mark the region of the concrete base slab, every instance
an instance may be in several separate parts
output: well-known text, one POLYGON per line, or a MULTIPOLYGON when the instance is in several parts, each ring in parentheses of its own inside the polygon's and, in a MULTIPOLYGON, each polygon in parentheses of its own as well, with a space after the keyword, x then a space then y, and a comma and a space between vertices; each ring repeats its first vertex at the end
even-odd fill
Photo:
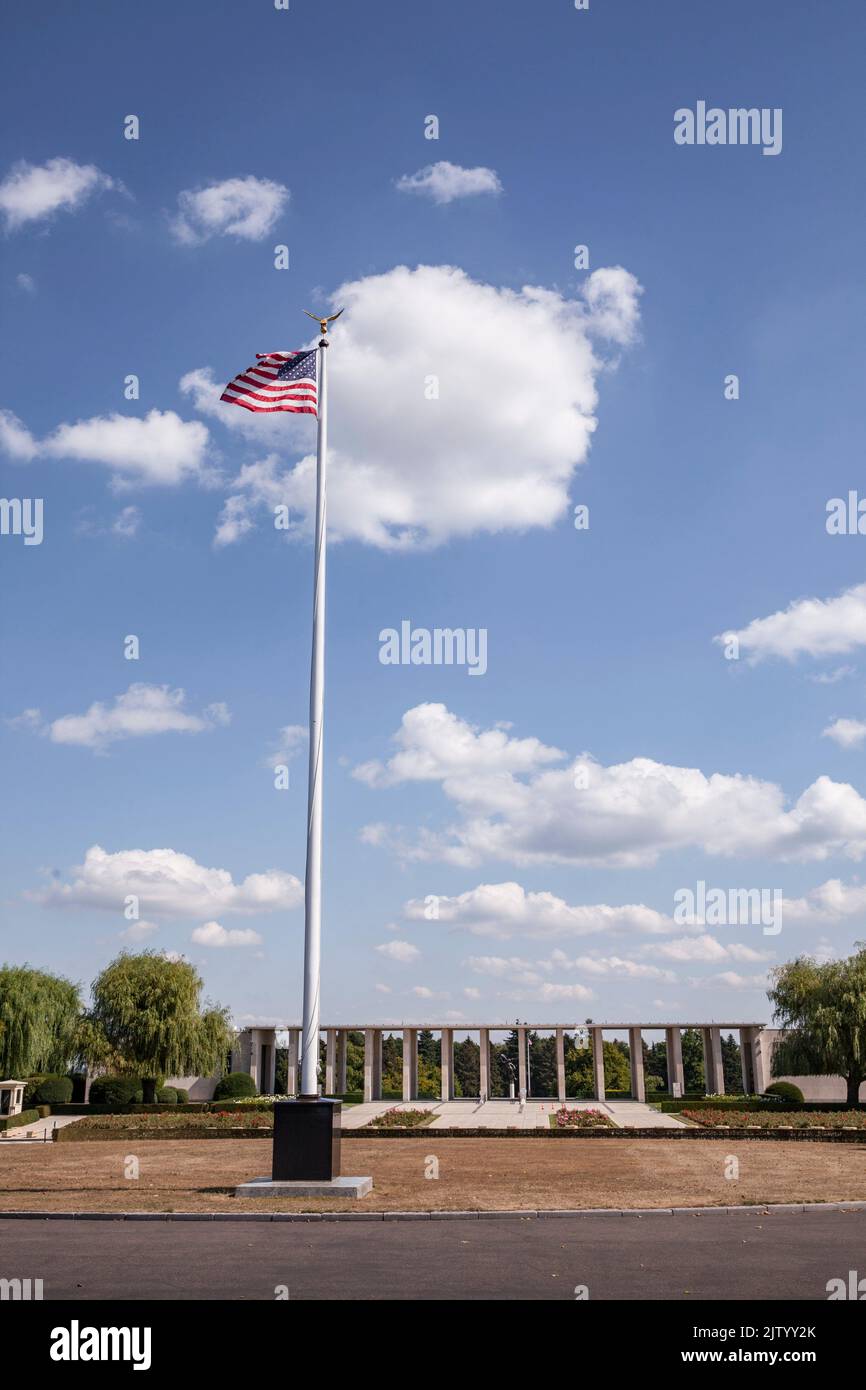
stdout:
POLYGON ((256 1178, 235 1187, 235 1197, 343 1197, 356 1200, 372 1192, 373 1182, 372 1177, 342 1176, 328 1181, 276 1181, 268 1177, 256 1178))

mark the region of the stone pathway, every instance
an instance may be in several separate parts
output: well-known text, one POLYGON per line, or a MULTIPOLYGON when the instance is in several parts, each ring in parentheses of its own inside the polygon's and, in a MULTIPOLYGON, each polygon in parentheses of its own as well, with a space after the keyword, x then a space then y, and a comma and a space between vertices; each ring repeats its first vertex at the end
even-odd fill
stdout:
MULTIPOLYGON (((497 1129, 549 1129, 549 1116, 559 1108, 560 1102, 532 1100, 523 1105, 504 1099, 492 1099, 483 1104, 473 1100, 442 1102, 426 1100, 406 1103, 374 1101, 345 1108, 342 1113, 342 1128, 353 1129, 369 1124, 372 1119, 390 1109, 424 1109, 434 1112, 434 1118, 427 1127, 431 1130, 488 1128, 497 1129)), ((597 1109, 607 1116, 617 1128, 682 1128, 682 1123, 676 1116, 663 1114, 646 1104, 630 1101, 616 1101, 606 1102, 571 1100, 565 1102, 570 1109, 597 1109)))
POLYGON ((34 1142, 45 1142, 47 1133, 49 1143, 52 1130, 77 1122, 82 1116, 52 1116, 10 1129, 0 1136, 0 1149, 7 1139, 20 1140, 30 1139, 34 1142))

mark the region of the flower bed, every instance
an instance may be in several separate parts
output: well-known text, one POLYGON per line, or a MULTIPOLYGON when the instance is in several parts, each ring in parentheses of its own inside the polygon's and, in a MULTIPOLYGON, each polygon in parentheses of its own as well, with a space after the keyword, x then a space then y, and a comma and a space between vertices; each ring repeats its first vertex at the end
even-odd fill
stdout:
POLYGON ((267 1137, 272 1133, 273 1123, 271 1114, 253 1111, 240 1116, 236 1110, 210 1113, 184 1113, 107 1114, 87 1116, 55 1133, 59 1141, 73 1141, 91 1139, 134 1138, 176 1138, 258 1136, 267 1137))
POLYGON ((613 1128, 612 1122, 609 1116, 597 1109, 571 1109, 563 1106, 550 1116, 551 1127, 559 1129, 570 1128, 584 1129, 600 1127, 613 1128))
POLYGON ((765 1110, 757 1111, 739 1111, 732 1109, 684 1109, 681 1113, 683 1118, 705 1128, 715 1128, 721 1126, 733 1128, 759 1128, 763 1130, 773 1130, 786 1128, 807 1129, 822 1129, 854 1128, 866 1131, 866 1112, 847 1110, 840 1111, 805 1112, 798 1108, 792 1111, 765 1110))
POLYGON ((432 1120, 435 1112, 428 1110, 411 1109, 403 1110, 392 1108, 371 1120, 371 1127, 380 1128, 417 1128, 429 1124, 432 1120))

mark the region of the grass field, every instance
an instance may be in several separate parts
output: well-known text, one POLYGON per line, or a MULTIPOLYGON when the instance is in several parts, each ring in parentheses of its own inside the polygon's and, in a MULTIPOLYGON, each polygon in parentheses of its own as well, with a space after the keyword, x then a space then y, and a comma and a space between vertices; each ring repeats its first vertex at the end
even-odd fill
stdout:
POLYGON ((128 1141, 0 1147, 0 1210, 225 1212, 249 1210, 463 1210, 694 1206, 866 1199, 866 1144, 796 1144, 768 1141, 648 1141, 617 1143, 588 1139, 576 1144, 541 1137, 530 1141, 443 1138, 430 1131, 429 1142, 395 1139, 386 1143, 357 1139, 342 1145, 344 1173, 374 1176, 374 1194, 355 1204, 333 1199, 234 1199, 234 1184, 269 1172, 271 1145, 268 1140, 148 1141, 136 1152, 128 1141), (730 1155, 739 1161, 739 1178, 725 1179, 730 1155), (124 1176, 136 1168, 131 1159, 137 1160, 139 1178, 124 1176), (424 1177, 438 1165, 438 1178, 424 1177))

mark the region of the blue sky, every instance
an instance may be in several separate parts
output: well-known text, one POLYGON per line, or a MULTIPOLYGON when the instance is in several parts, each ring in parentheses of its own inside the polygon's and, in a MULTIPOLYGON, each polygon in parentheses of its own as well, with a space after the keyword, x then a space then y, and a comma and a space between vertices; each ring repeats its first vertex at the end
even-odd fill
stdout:
POLYGON ((306 521, 315 424, 305 417, 256 418, 216 403, 214 390, 263 352, 312 342, 302 309, 347 302, 331 346, 332 542, 329 563, 323 1019, 766 1018, 765 971, 802 950, 844 954, 863 934, 866 833, 863 535, 828 535, 826 503, 863 485, 863 186, 855 154, 862 141, 862 6, 770 0, 760 6, 593 0, 587 13, 557 3, 412 6, 210 1, 123 7, 97 0, 81 10, 50 2, 8 20, 0 132, 3 497, 44 499, 43 543, 1 535, 2 957, 60 970, 85 983, 123 946, 184 952, 239 1021, 300 1016, 306 750, 296 734, 288 791, 272 785, 281 728, 306 725, 312 565, 306 521), (381 664, 378 633, 407 619, 420 628, 487 629, 488 670, 381 664), (673 112, 697 105, 783 110, 783 149, 676 145, 673 112), (674 923, 674 894, 701 881, 718 888, 782 890, 785 925, 674 923), (141 885, 141 931, 130 937, 122 902, 141 885), (292 534, 275 532, 268 509, 280 498, 291 507, 292 534), (714 636, 739 633, 740 658, 727 661, 714 636), (124 660, 126 635, 140 637, 140 660, 124 660), (440 898, 438 921, 419 911, 428 894, 440 898), (588 531, 571 522, 578 503, 590 507, 588 531), (289 247, 289 270, 274 269, 275 246, 289 247), (440 377, 440 399, 424 398, 427 375, 440 377), (575 245, 589 247, 589 269, 574 268, 575 245), (139 400, 123 397, 128 374, 140 378, 139 400), (140 118, 139 139, 123 138, 128 114, 140 118))

